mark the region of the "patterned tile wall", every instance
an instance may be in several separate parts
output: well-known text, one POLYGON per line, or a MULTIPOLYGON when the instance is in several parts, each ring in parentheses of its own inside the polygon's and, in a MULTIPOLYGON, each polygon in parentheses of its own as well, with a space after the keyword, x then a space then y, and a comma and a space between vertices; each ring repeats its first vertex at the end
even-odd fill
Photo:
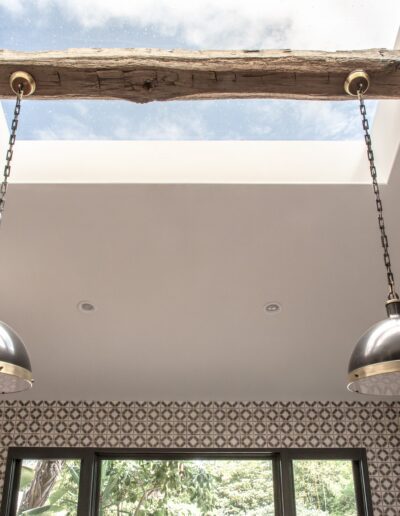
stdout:
POLYGON ((160 448, 176 447, 195 448, 263 448, 292 447, 296 448, 365 447, 368 455, 369 469, 375 516, 400 516, 400 403, 344 402, 239 402, 235 403, 229 402, 156 402, 24 402, 0 401, 0 481, 1 487, 4 479, 5 463, 9 446, 26 446, 160 448))

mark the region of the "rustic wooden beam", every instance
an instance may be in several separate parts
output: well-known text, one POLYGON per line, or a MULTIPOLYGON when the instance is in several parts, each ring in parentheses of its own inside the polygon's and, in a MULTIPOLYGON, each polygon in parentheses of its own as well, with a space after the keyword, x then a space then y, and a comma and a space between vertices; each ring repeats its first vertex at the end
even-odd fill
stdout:
POLYGON ((222 51, 200 51, 141 49, 71 49, 66 51, 24 52, 0 50, 0 98, 13 98, 9 83, 9 77, 15 70, 23 70, 32 74, 36 80, 37 86, 33 99, 124 99, 141 103, 156 101, 195 99, 254 98, 340 100, 349 99, 342 86, 348 73, 355 69, 362 68, 370 75, 371 81, 368 97, 378 99, 400 99, 400 50, 374 49, 370 50, 333 52, 276 50, 222 51))

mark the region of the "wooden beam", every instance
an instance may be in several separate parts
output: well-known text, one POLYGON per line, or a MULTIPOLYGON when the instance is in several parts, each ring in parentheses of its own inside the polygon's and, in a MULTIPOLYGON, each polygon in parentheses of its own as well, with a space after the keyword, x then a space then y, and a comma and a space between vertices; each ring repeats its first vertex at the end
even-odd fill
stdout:
POLYGON ((21 52, 0 50, 0 98, 10 98, 14 96, 9 88, 9 77, 15 70, 23 70, 32 74, 36 80, 37 86, 33 99, 124 99, 141 103, 156 101, 195 99, 254 98, 341 100, 349 98, 342 88, 346 77, 353 69, 363 68, 370 76, 372 82, 367 97, 378 99, 400 99, 400 50, 377 49, 358 51, 335 52, 279 50, 223 51, 198 51, 143 49, 71 49, 64 51, 34 52, 21 52))

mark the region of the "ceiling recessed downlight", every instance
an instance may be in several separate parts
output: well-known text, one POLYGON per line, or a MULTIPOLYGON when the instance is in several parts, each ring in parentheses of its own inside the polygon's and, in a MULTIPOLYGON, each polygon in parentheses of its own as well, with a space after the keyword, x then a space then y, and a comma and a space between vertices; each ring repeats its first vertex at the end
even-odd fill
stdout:
POLYGON ((77 306, 79 310, 80 311, 84 313, 91 313, 95 311, 96 309, 95 305, 88 301, 80 301, 77 306))
POLYGON ((265 311, 269 314, 274 314, 280 312, 282 309, 280 303, 276 302, 270 302, 265 305, 265 311))

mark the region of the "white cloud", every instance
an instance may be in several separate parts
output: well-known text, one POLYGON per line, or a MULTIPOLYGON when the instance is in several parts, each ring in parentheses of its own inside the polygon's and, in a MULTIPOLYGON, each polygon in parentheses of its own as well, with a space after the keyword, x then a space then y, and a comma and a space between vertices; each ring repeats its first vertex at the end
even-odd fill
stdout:
POLYGON ((99 135, 90 128, 89 124, 76 118, 72 115, 59 115, 57 118, 57 123, 47 127, 33 130, 34 139, 45 140, 89 140, 98 139, 99 135))
POLYGON ((210 130, 201 116, 188 117, 182 114, 177 114, 172 111, 164 110, 157 113, 140 118, 120 115, 108 115, 103 111, 103 117, 108 123, 98 123, 101 118, 101 110, 90 111, 87 105, 81 103, 69 105, 70 114, 58 113, 54 115, 48 114, 46 118, 46 127, 33 130, 34 139, 49 140, 91 140, 95 139, 138 140, 189 140, 193 139, 200 140, 212 138, 210 130), (93 117, 86 116, 92 111, 93 117))
POLYGON ((113 132, 115 138, 120 139, 151 140, 165 140, 210 139, 210 135, 201 119, 191 119, 181 116, 178 117, 169 115, 171 116, 159 116, 146 119, 138 126, 132 127, 126 119, 121 118, 118 123, 115 123, 113 132))
POLYGON ((209 139, 209 133, 207 133, 207 128, 204 122, 201 118, 192 118, 182 115, 177 115, 172 112, 167 112, 145 117, 137 123, 132 123, 132 121, 124 117, 115 117, 112 121, 112 129, 113 137, 119 140, 184 140, 191 139, 200 140, 209 139))
MULTIPOLYGON (((279 134, 281 139, 326 140, 352 140, 362 138, 362 130, 358 106, 353 102, 345 102, 339 103, 310 101, 306 102, 292 101, 274 101, 249 107, 249 111, 253 113, 253 133, 261 137, 270 138, 275 134, 279 134)), ((368 103, 368 114, 371 120, 377 103, 368 103)))
POLYGON ((45 13, 49 6, 57 8, 60 12, 85 28, 102 27, 115 20, 153 31, 162 36, 172 36, 195 48, 281 48, 304 49, 339 49, 382 47, 392 47, 397 33, 400 16, 400 2, 396 0, 319 0, 282 0, 278 1, 256 0, 120 0, 33 0, 29 2, 18 0, 0 0, 0 6, 12 10, 36 8, 45 13))
MULTIPOLYGON (((331 102, 267 101, 253 101, 231 106, 230 110, 235 110, 235 119, 223 120, 224 111, 218 112, 218 126, 215 122, 213 105, 205 102, 201 111, 193 106, 187 111, 177 111, 176 106, 166 106, 150 113, 145 111, 115 112, 87 106, 83 103, 69 105, 67 113, 47 113, 45 127, 38 128, 33 124, 33 137, 40 139, 67 139, 78 140, 105 139, 128 140, 194 140, 233 139, 328 140, 358 139, 362 137, 362 131, 358 107, 354 102, 335 103, 331 102)), ((372 120, 376 103, 368 102, 368 115, 372 120)))
POLYGON ((11 12, 15 14, 21 13, 22 12, 24 8, 23 3, 19 0, 15 2, 7 0, 0 0, 0 8, 6 9, 11 12))

